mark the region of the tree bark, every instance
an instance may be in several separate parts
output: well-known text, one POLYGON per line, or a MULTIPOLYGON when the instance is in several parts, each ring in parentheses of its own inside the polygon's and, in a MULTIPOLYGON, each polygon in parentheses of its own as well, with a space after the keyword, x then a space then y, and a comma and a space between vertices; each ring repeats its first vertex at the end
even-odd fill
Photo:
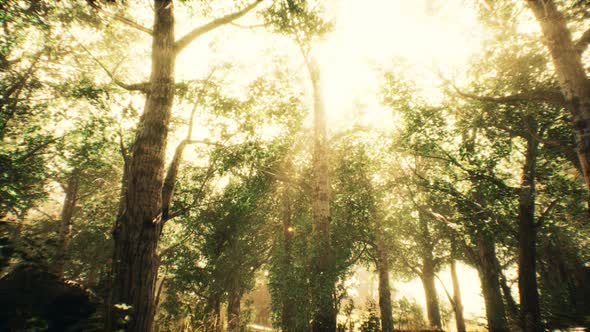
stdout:
POLYGON ((379 285, 379 301, 381 324, 381 332, 393 332, 394 327, 391 297, 391 293, 389 281, 389 257, 388 257, 380 219, 377 217, 376 233, 377 257, 376 267, 378 271, 379 285))
POLYGON ((499 282, 498 264, 495 249, 495 243, 481 231, 477 236, 477 241, 479 264, 479 274, 482 286, 482 291, 486 309, 486 314, 488 322, 488 328, 490 332, 507 332, 509 329, 506 317, 506 313, 499 282))
MULTIPOLYGON (((536 332, 545 331, 541 319, 536 271, 536 238, 535 215, 535 190, 536 162, 538 146, 537 140, 531 134, 527 139, 527 147, 523 169, 521 186, 519 196, 519 213, 518 217, 519 225, 519 251, 518 278, 520 305, 520 319, 524 332, 536 332)), ((536 128, 531 128, 531 130, 536 130, 536 128)))
POLYGON ((318 66, 314 59, 308 54, 304 54, 313 88, 314 102, 314 140, 312 162, 313 177, 312 194, 312 210, 313 226, 312 231, 314 246, 312 250, 312 267, 313 275, 311 279, 312 295, 312 332, 336 332, 336 307, 334 297, 335 292, 334 265, 333 251, 331 242, 330 223, 331 223, 328 154, 326 131, 326 118, 320 86, 320 74, 318 66))
POLYGON ((583 173, 583 177, 586 183, 590 201, 590 84, 581 59, 582 52, 573 41, 565 19, 553 0, 527 0, 528 5, 539 23, 552 59, 560 86, 570 111, 574 130, 576 137, 577 151, 583 173))
POLYGON ((73 216, 77 199, 79 182, 78 177, 77 170, 74 170, 68 178, 66 185, 64 188, 65 192, 65 196, 61 215, 60 234, 59 242, 54 265, 56 275, 63 279, 64 268, 67 255, 68 255, 69 245, 71 238, 71 228, 73 216))
POLYGON ((421 279, 423 286, 425 294, 426 303, 428 320, 432 329, 436 330, 440 330, 442 326, 438 298, 435 285, 435 280, 434 265, 432 260, 426 260, 423 264, 421 279))
MULTIPOLYGON (((459 280, 457 275, 456 266, 456 260, 452 258, 450 265, 450 271, 452 280, 453 288, 453 306, 455 317, 456 323, 456 327, 458 332, 466 332, 465 322, 463 312, 464 308, 463 307, 460 288, 459 280)), ((452 249, 454 256, 454 245, 452 249)))
POLYGON ((158 266, 157 248, 162 226, 161 216, 163 176, 165 164, 165 154, 171 110, 174 97, 174 20, 172 0, 154 0, 155 13, 152 44, 152 65, 150 81, 150 88, 146 101, 143 115, 135 139, 129 168, 125 208, 117 219, 113 236, 115 240, 114 261, 114 271, 113 304, 124 303, 131 306, 127 331, 151 331, 155 312, 155 288, 158 266))
POLYGON ((507 316, 509 321, 509 325, 518 327, 519 331, 521 328, 521 323, 519 309, 517 304, 512 295, 511 288, 508 284, 505 275, 500 271, 499 276, 500 286, 503 294, 506 307, 507 316))
POLYGON ((228 294, 227 317, 227 323, 228 325, 227 332, 240 332, 240 310, 241 294, 241 290, 238 284, 239 280, 236 276, 235 279, 230 287, 228 294))
MULTIPOLYGON (((255 8, 263 0, 257 0, 239 11, 214 20, 193 30, 175 42, 174 25, 174 9, 173 0, 154 0, 154 23, 152 31, 152 63, 150 81, 142 91, 147 94, 144 110, 139 123, 128 168, 126 167, 122 190, 126 192, 119 206, 119 212, 113 231, 113 236, 115 243, 113 257, 113 287, 110 301, 113 305, 122 303, 132 306, 128 314, 130 319, 126 327, 128 331, 151 332, 155 310, 155 286, 159 261, 157 254, 157 248, 163 225, 166 220, 174 189, 173 181, 176 175, 178 163, 173 163, 168 184, 164 186, 165 153, 175 85, 174 73, 176 56, 193 41, 204 34, 243 16, 255 8)), ((106 318, 107 330, 112 331, 114 327, 115 313, 111 306, 106 318)), ((176 160, 180 160, 183 145, 176 160)))
POLYGON ((435 283, 435 274, 436 264, 433 255, 434 247, 427 219, 424 215, 423 210, 418 210, 419 221, 419 229, 422 245, 420 252, 422 260, 422 268, 420 277, 423 284, 427 309, 427 315, 431 329, 440 330, 442 326, 441 321, 439 303, 435 283))

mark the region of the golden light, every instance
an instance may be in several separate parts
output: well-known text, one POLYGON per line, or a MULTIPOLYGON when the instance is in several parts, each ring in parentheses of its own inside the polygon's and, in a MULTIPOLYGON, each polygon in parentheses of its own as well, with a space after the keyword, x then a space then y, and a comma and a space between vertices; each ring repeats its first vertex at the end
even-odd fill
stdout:
MULTIPOLYGON (((381 81, 381 74, 378 69, 390 67, 394 59, 401 59, 412 68, 413 77, 427 100, 436 100, 441 94, 437 72, 450 76, 461 70, 472 56, 479 52, 484 30, 478 25, 473 2, 462 0, 328 0, 330 10, 335 20, 334 30, 320 43, 314 46, 314 52, 320 65, 322 85, 330 133, 357 124, 383 129, 393 128, 395 119, 393 112, 381 105, 377 97, 381 81)), ((226 87, 230 93, 251 80, 269 71, 273 57, 282 59, 286 65, 298 66, 301 71, 305 71, 301 54, 292 40, 261 29, 248 30, 229 26, 204 37, 186 49, 178 59, 176 76, 179 81, 205 78, 212 65, 222 62, 236 63, 237 67, 228 74, 226 87)), ((483 314, 483 304, 480 294, 479 282, 476 271, 464 265, 458 265, 467 315, 476 316, 483 314)), ((423 290, 419 281, 395 284, 400 296, 407 295, 423 301, 423 290)), ((182 35, 200 22, 179 17, 177 34, 182 35)), ((196 122, 193 136, 199 139, 206 139, 212 133, 196 122)), ((250 15, 239 22, 256 23, 256 15, 250 15)), ((186 111, 182 109, 176 110, 176 116, 188 117, 188 106, 186 111)), ((180 133, 180 137, 172 137, 170 146, 174 147, 184 134, 180 133)), ((448 286, 447 272, 443 271, 442 281, 448 286)), ((445 298, 439 285, 441 302, 445 298)), ((288 227, 287 232, 294 233, 294 227, 288 227)), ((150 68, 143 63, 142 68, 150 68)))

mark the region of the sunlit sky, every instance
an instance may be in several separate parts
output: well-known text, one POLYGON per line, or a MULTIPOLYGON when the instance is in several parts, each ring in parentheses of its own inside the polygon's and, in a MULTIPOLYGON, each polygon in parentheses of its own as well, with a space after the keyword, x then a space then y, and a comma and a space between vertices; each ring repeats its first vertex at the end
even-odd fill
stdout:
MULTIPOLYGON (((335 19, 334 30, 322 41, 313 47, 313 51, 320 65, 324 100, 331 132, 350 126, 357 121, 382 129, 393 126, 392 111, 380 105, 378 98, 380 79, 378 68, 390 68, 395 61, 401 60, 412 68, 412 78, 418 83, 428 99, 435 100, 441 95, 436 70, 448 75, 460 70, 479 51, 483 32, 477 21, 474 9, 475 1, 457 0, 434 1, 426 0, 328 0, 329 15, 335 19)), ((205 76, 211 63, 222 61, 234 61, 243 64, 234 78, 238 82, 244 77, 254 78, 267 70, 269 56, 284 57, 286 61, 304 72, 303 60, 294 42, 283 36, 278 36, 262 29, 247 30, 228 26, 224 32, 207 36, 188 48, 178 60, 177 79, 192 79, 205 76)), ((466 317, 471 318, 484 316, 483 305, 477 271, 460 263, 459 268, 466 317)), ((423 288, 420 281, 416 279, 409 282, 398 282, 394 285, 396 297, 409 296, 425 307, 423 288)), ((177 34, 181 35, 195 25, 194 21, 182 23, 180 19, 177 34)), ((447 267, 440 275, 447 288, 453 291, 447 267)), ((238 21, 243 24, 257 24, 257 16, 252 14, 238 21)), ((439 301, 446 302, 446 296, 438 280, 439 301)), ((374 278, 358 282, 375 285, 374 278)), ((360 273, 356 278, 367 278, 367 273, 360 273)), ((207 136, 206 132, 201 129, 201 136, 207 136)))

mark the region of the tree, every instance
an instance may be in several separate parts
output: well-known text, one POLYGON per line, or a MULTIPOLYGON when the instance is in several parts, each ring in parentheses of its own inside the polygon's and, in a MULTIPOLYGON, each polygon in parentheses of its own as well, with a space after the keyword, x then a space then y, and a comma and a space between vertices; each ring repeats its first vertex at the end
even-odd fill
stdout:
POLYGON ((318 14, 311 9, 307 1, 303 0, 293 1, 279 1, 279 2, 269 9, 267 16, 268 20, 275 26, 278 31, 289 35, 294 38, 301 51, 309 76, 313 91, 314 137, 313 143, 312 164, 311 208, 313 217, 313 225, 312 229, 313 247, 311 253, 312 274, 310 274, 312 303, 312 330, 316 332, 327 331, 336 331, 336 304, 334 300, 336 278, 334 274, 336 261, 334 255, 330 227, 331 220, 330 205, 330 190, 328 157, 329 153, 327 135, 327 125, 323 97, 321 92, 320 69, 312 53, 312 45, 313 41, 327 32, 330 27, 318 14))
MULTIPOLYGON (((579 40, 573 41, 564 16, 559 10, 556 3, 552 0, 528 0, 527 3, 540 25, 548 48, 567 107, 571 115, 572 126, 576 135, 576 148, 580 161, 582 173, 590 196, 590 133, 588 129, 590 125, 590 86, 586 71, 582 63, 582 55, 590 43, 590 30, 585 32, 579 40)), ((531 331, 535 329, 534 324, 531 331)))
MULTIPOLYGON (((154 12, 154 24, 152 29, 148 30, 152 40, 151 54, 152 64, 149 82, 126 87, 132 90, 138 90, 146 94, 146 102, 128 162, 128 172, 124 180, 126 189, 122 202, 122 213, 118 216, 113 233, 115 242, 113 263, 114 285, 111 303, 125 303, 132 307, 131 319, 127 327, 128 331, 148 331, 152 329, 155 310, 155 286, 158 268, 157 249, 163 225, 166 221, 163 217, 163 198, 171 194, 164 191, 170 188, 164 186, 165 156, 170 118, 175 92, 175 81, 174 76, 176 57, 193 41, 204 34, 239 18, 254 9, 262 0, 258 0, 241 10, 212 21, 191 31, 179 39, 175 40, 174 4, 172 0, 155 0, 153 4, 154 12)), ((112 313, 107 324, 111 329, 114 318, 112 313)))

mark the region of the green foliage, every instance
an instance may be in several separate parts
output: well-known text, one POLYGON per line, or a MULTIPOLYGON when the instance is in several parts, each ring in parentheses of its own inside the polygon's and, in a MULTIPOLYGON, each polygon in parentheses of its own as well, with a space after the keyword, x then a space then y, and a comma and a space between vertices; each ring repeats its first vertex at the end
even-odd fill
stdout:
POLYGON ((400 299, 393 302, 393 312, 397 322, 396 326, 400 329, 415 330, 423 329, 427 325, 423 315, 423 311, 422 307, 413 300, 409 299, 405 297, 400 298, 400 299))
POLYGON ((281 0, 276 2, 263 13, 266 21, 274 28, 276 32, 282 33, 290 36, 303 45, 309 45, 316 38, 321 37, 327 33, 332 29, 332 22, 326 19, 324 11, 320 2, 307 0, 281 0))
POLYGON ((365 312, 361 322, 360 329, 361 332, 381 332, 380 325, 380 320, 377 313, 376 303, 372 300, 368 300, 365 307, 365 312))

